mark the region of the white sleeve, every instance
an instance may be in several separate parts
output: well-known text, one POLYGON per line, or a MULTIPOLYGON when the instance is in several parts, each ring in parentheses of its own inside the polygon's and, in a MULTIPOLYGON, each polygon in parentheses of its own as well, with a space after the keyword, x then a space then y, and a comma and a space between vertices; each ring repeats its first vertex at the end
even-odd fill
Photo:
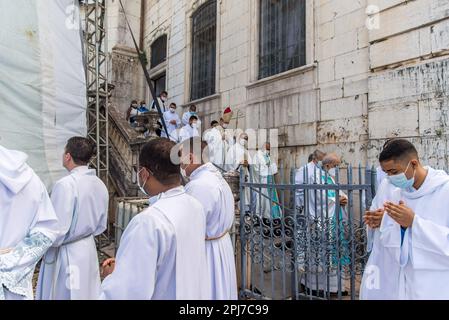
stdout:
POLYGON ((7 254, 0 255, 0 274, 8 272, 13 272, 25 274, 33 270, 35 265, 40 259, 58 236, 58 229, 56 216, 52 205, 44 186, 42 184, 42 191, 41 200, 38 206, 35 218, 26 238, 15 247, 7 254))
MULTIPOLYGON (((304 206, 304 189, 296 189, 295 195, 296 199, 296 205, 302 207, 300 206, 304 206)), ((295 184, 299 185, 304 184, 304 176, 305 170, 304 172, 304 167, 301 167, 295 174, 295 184)))
POLYGON ((115 271, 105 279, 102 284, 102 291, 100 299, 105 300, 147 300, 151 299, 154 293, 158 260, 158 252, 161 246, 157 231, 153 221, 147 217, 138 215, 129 224, 124 233, 117 253, 115 271))
POLYGON ((59 181, 54 187, 52 191, 51 198, 52 203, 56 214, 58 219, 59 231, 60 232, 58 237, 53 244, 54 247, 58 247, 61 246, 70 228, 72 222, 74 206, 75 206, 75 192, 71 184, 65 181, 59 181))
POLYGON ((97 236, 101 234, 106 231, 107 227, 108 216, 109 208, 109 195, 107 192, 105 195, 105 198, 103 199, 104 203, 105 212, 103 212, 98 226, 94 233, 94 236, 97 236))
POLYGON ((410 242, 414 268, 433 270, 449 269, 449 228, 446 226, 440 225, 434 222, 415 215, 414 221, 412 227, 407 230, 404 239, 404 244, 408 235, 409 238, 411 232, 411 237, 410 242))

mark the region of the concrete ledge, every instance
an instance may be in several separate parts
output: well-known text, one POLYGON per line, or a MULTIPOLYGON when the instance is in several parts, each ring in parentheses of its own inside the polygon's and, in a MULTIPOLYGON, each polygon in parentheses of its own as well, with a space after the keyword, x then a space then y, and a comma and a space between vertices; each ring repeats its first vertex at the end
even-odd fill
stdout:
POLYGON ((283 79, 313 70, 317 67, 317 63, 313 63, 311 64, 305 65, 295 69, 289 70, 279 74, 274 75, 270 77, 264 78, 251 83, 245 87, 248 89, 251 89, 260 86, 283 79))

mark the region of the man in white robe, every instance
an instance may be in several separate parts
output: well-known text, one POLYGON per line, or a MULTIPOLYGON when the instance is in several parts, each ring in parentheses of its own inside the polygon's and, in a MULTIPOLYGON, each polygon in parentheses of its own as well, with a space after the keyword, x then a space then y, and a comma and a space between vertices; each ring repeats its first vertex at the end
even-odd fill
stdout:
MULTIPOLYGON (((305 184, 310 184, 317 180, 315 174, 320 172, 319 167, 320 169, 322 165, 322 161, 327 154, 319 150, 315 150, 312 155, 312 159, 305 165, 298 170, 295 174, 295 183, 300 185, 305 184)), ((297 189, 295 193, 296 201, 296 207, 303 208, 305 203, 304 198, 304 189, 297 189)))
POLYGON ((223 170, 225 170, 226 160, 226 155, 229 148, 231 146, 234 144, 234 138, 232 133, 231 135, 232 130, 228 130, 228 128, 233 116, 233 111, 228 107, 224 112, 222 117, 219 122, 219 125, 214 127, 208 132, 203 136, 203 140, 207 142, 209 150, 209 156, 210 162, 214 164, 223 170))
POLYGON ((233 194, 228 184, 214 165, 209 162, 205 162, 201 155, 208 145, 199 138, 193 138, 185 142, 182 146, 182 159, 181 170, 189 181, 186 187, 186 192, 198 200, 203 206, 205 210, 206 222, 205 238, 209 272, 212 288, 212 300, 237 300, 237 283, 234 250, 229 233, 234 223, 235 213, 235 206, 233 194))
MULTIPOLYGON (((274 177, 278 172, 277 164, 271 160, 270 153, 271 148, 270 143, 264 143, 261 149, 257 151, 253 161, 254 182, 257 184, 275 184, 274 177)), ((282 212, 279 203, 279 199, 277 191, 275 188, 261 188, 260 193, 256 190, 256 214, 267 220, 274 219, 280 219, 282 216, 282 212)))
MULTIPOLYGON (((168 133, 170 137, 170 140, 177 142, 177 136, 176 131, 180 126, 181 124, 181 120, 179 116, 176 112, 177 107, 175 103, 171 103, 169 110, 164 112, 163 114, 164 120, 166 124, 168 133)), ((166 138, 168 136, 167 135, 164 129, 161 133, 161 136, 166 138)))
POLYGON ((380 155, 379 161, 383 170, 388 174, 388 178, 383 180, 372 204, 371 211, 367 213, 369 225, 370 246, 371 253, 362 279, 360 299, 428 299, 432 300, 441 299, 449 300, 449 290, 445 285, 449 280, 449 216, 447 212, 449 205, 449 177, 445 172, 422 166, 415 148, 408 140, 396 139, 386 146, 380 155), (373 222, 375 215, 382 217, 380 225, 373 222))
MULTIPOLYGON (((319 238, 311 248, 305 247, 300 254, 303 258, 307 251, 314 252, 317 246, 321 246, 328 241, 333 242, 338 236, 340 247, 336 249, 335 245, 330 246, 327 260, 317 257, 313 253, 309 258, 309 265, 307 281, 303 280, 302 283, 310 290, 314 291, 319 290, 315 294, 326 297, 328 293, 333 294, 337 294, 339 289, 338 282, 337 268, 338 264, 344 266, 350 264, 347 242, 344 235, 344 226, 343 221, 347 219, 345 207, 348 203, 348 197, 341 190, 337 196, 335 190, 309 190, 307 193, 307 205, 301 213, 309 215, 305 219, 309 224, 302 224, 308 229, 299 231, 303 234, 306 233, 317 235, 321 235, 325 238, 319 238), (329 272, 324 262, 329 261, 330 265, 329 272), (340 259, 337 258, 337 250, 340 251, 340 259), (337 204, 337 200, 339 203, 339 212, 337 213, 337 204)), ((324 156, 318 163, 308 166, 306 172, 309 168, 313 171, 307 172, 308 180, 308 184, 335 184, 336 169, 341 163, 340 157, 333 152, 324 156)), ((344 286, 344 279, 342 276, 342 295, 346 294, 344 286)), ((299 264, 300 272, 303 272, 303 264, 299 264)))
MULTIPOLYGON (((250 173, 249 169, 252 164, 252 159, 250 153, 248 149, 248 144, 249 138, 246 133, 241 133, 238 138, 237 143, 230 147, 226 156, 226 162, 225 169, 227 172, 232 171, 239 171, 242 167, 244 171, 245 181, 253 183, 254 182, 250 173)), ((256 197, 255 192, 250 188, 246 187, 244 188, 245 196, 245 201, 246 211, 255 212, 256 203, 256 197)))
POLYGON ((139 187, 150 197, 158 196, 157 200, 153 205, 136 216, 130 223, 126 229, 121 240, 116 259, 107 260, 104 264, 103 274, 107 276, 102 284, 102 290, 101 299, 118 300, 205 300, 211 299, 211 288, 207 266, 205 236, 206 220, 203 206, 194 198, 186 193, 180 182, 180 165, 175 165, 171 158, 171 153, 176 144, 166 139, 155 139, 146 144, 143 148, 140 155, 140 169, 138 173, 139 187))
POLYGON ((191 138, 195 137, 199 137, 198 126, 198 118, 195 116, 191 116, 189 120, 189 124, 188 125, 181 128, 179 132, 179 136, 178 139, 181 143, 191 138))
POLYGON ((107 187, 96 175, 96 170, 90 170, 87 166, 95 151, 95 146, 87 138, 75 137, 68 140, 63 157, 63 166, 71 173, 57 182, 53 188, 51 198, 56 213, 58 217, 60 228, 60 235, 45 255, 41 265, 37 289, 37 300, 90 300, 99 298, 101 284, 97 251, 94 237, 99 235, 107 229, 108 205, 109 197, 107 187))
POLYGON ((46 189, 42 182, 30 167, 26 164, 27 156, 21 152, 9 150, 0 145, 0 300, 33 300, 32 279, 36 264, 58 236, 58 221, 46 189))

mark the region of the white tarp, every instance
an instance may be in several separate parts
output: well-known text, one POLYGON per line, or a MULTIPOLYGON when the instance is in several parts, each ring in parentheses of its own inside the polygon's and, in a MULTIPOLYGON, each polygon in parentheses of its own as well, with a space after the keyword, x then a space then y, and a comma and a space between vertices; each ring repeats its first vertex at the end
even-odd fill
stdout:
POLYGON ((0 0, 0 144, 8 148, 25 151, 30 157, 28 162, 49 188, 64 172, 62 165, 62 154, 65 143, 71 136, 86 136, 86 88, 82 54, 82 47, 79 17, 78 0, 0 0))

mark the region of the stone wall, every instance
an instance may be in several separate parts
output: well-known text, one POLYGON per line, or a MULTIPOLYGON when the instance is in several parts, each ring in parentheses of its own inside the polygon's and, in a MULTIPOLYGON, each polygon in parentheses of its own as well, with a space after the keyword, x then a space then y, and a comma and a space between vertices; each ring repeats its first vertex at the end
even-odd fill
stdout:
MULTIPOLYGON (((280 152, 285 167, 299 166, 305 162, 309 153, 317 148, 340 153, 344 162, 356 164, 374 162, 385 139, 396 136, 410 138, 417 143, 427 161, 434 165, 445 166, 447 143, 446 133, 448 88, 446 82, 449 41, 449 0, 314 0, 306 0, 307 48, 306 66, 261 80, 257 78, 259 0, 218 0, 217 33, 217 81, 216 94, 196 102, 206 124, 217 118, 226 106, 232 106, 236 115, 232 125, 245 129, 278 129, 280 152)), ((205 0, 152 0, 147 2, 144 18, 144 36, 147 55, 151 55, 150 44, 162 34, 168 35, 168 56, 166 62, 150 73, 156 74, 166 70, 167 86, 171 100, 182 106, 189 106, 191 45, 191 16, 205 0)), ((141 6, 129 0, 126 5, 134 6, 134 13, 141 6)), ((130 43, 119 35, 119 43, 130 43)))

